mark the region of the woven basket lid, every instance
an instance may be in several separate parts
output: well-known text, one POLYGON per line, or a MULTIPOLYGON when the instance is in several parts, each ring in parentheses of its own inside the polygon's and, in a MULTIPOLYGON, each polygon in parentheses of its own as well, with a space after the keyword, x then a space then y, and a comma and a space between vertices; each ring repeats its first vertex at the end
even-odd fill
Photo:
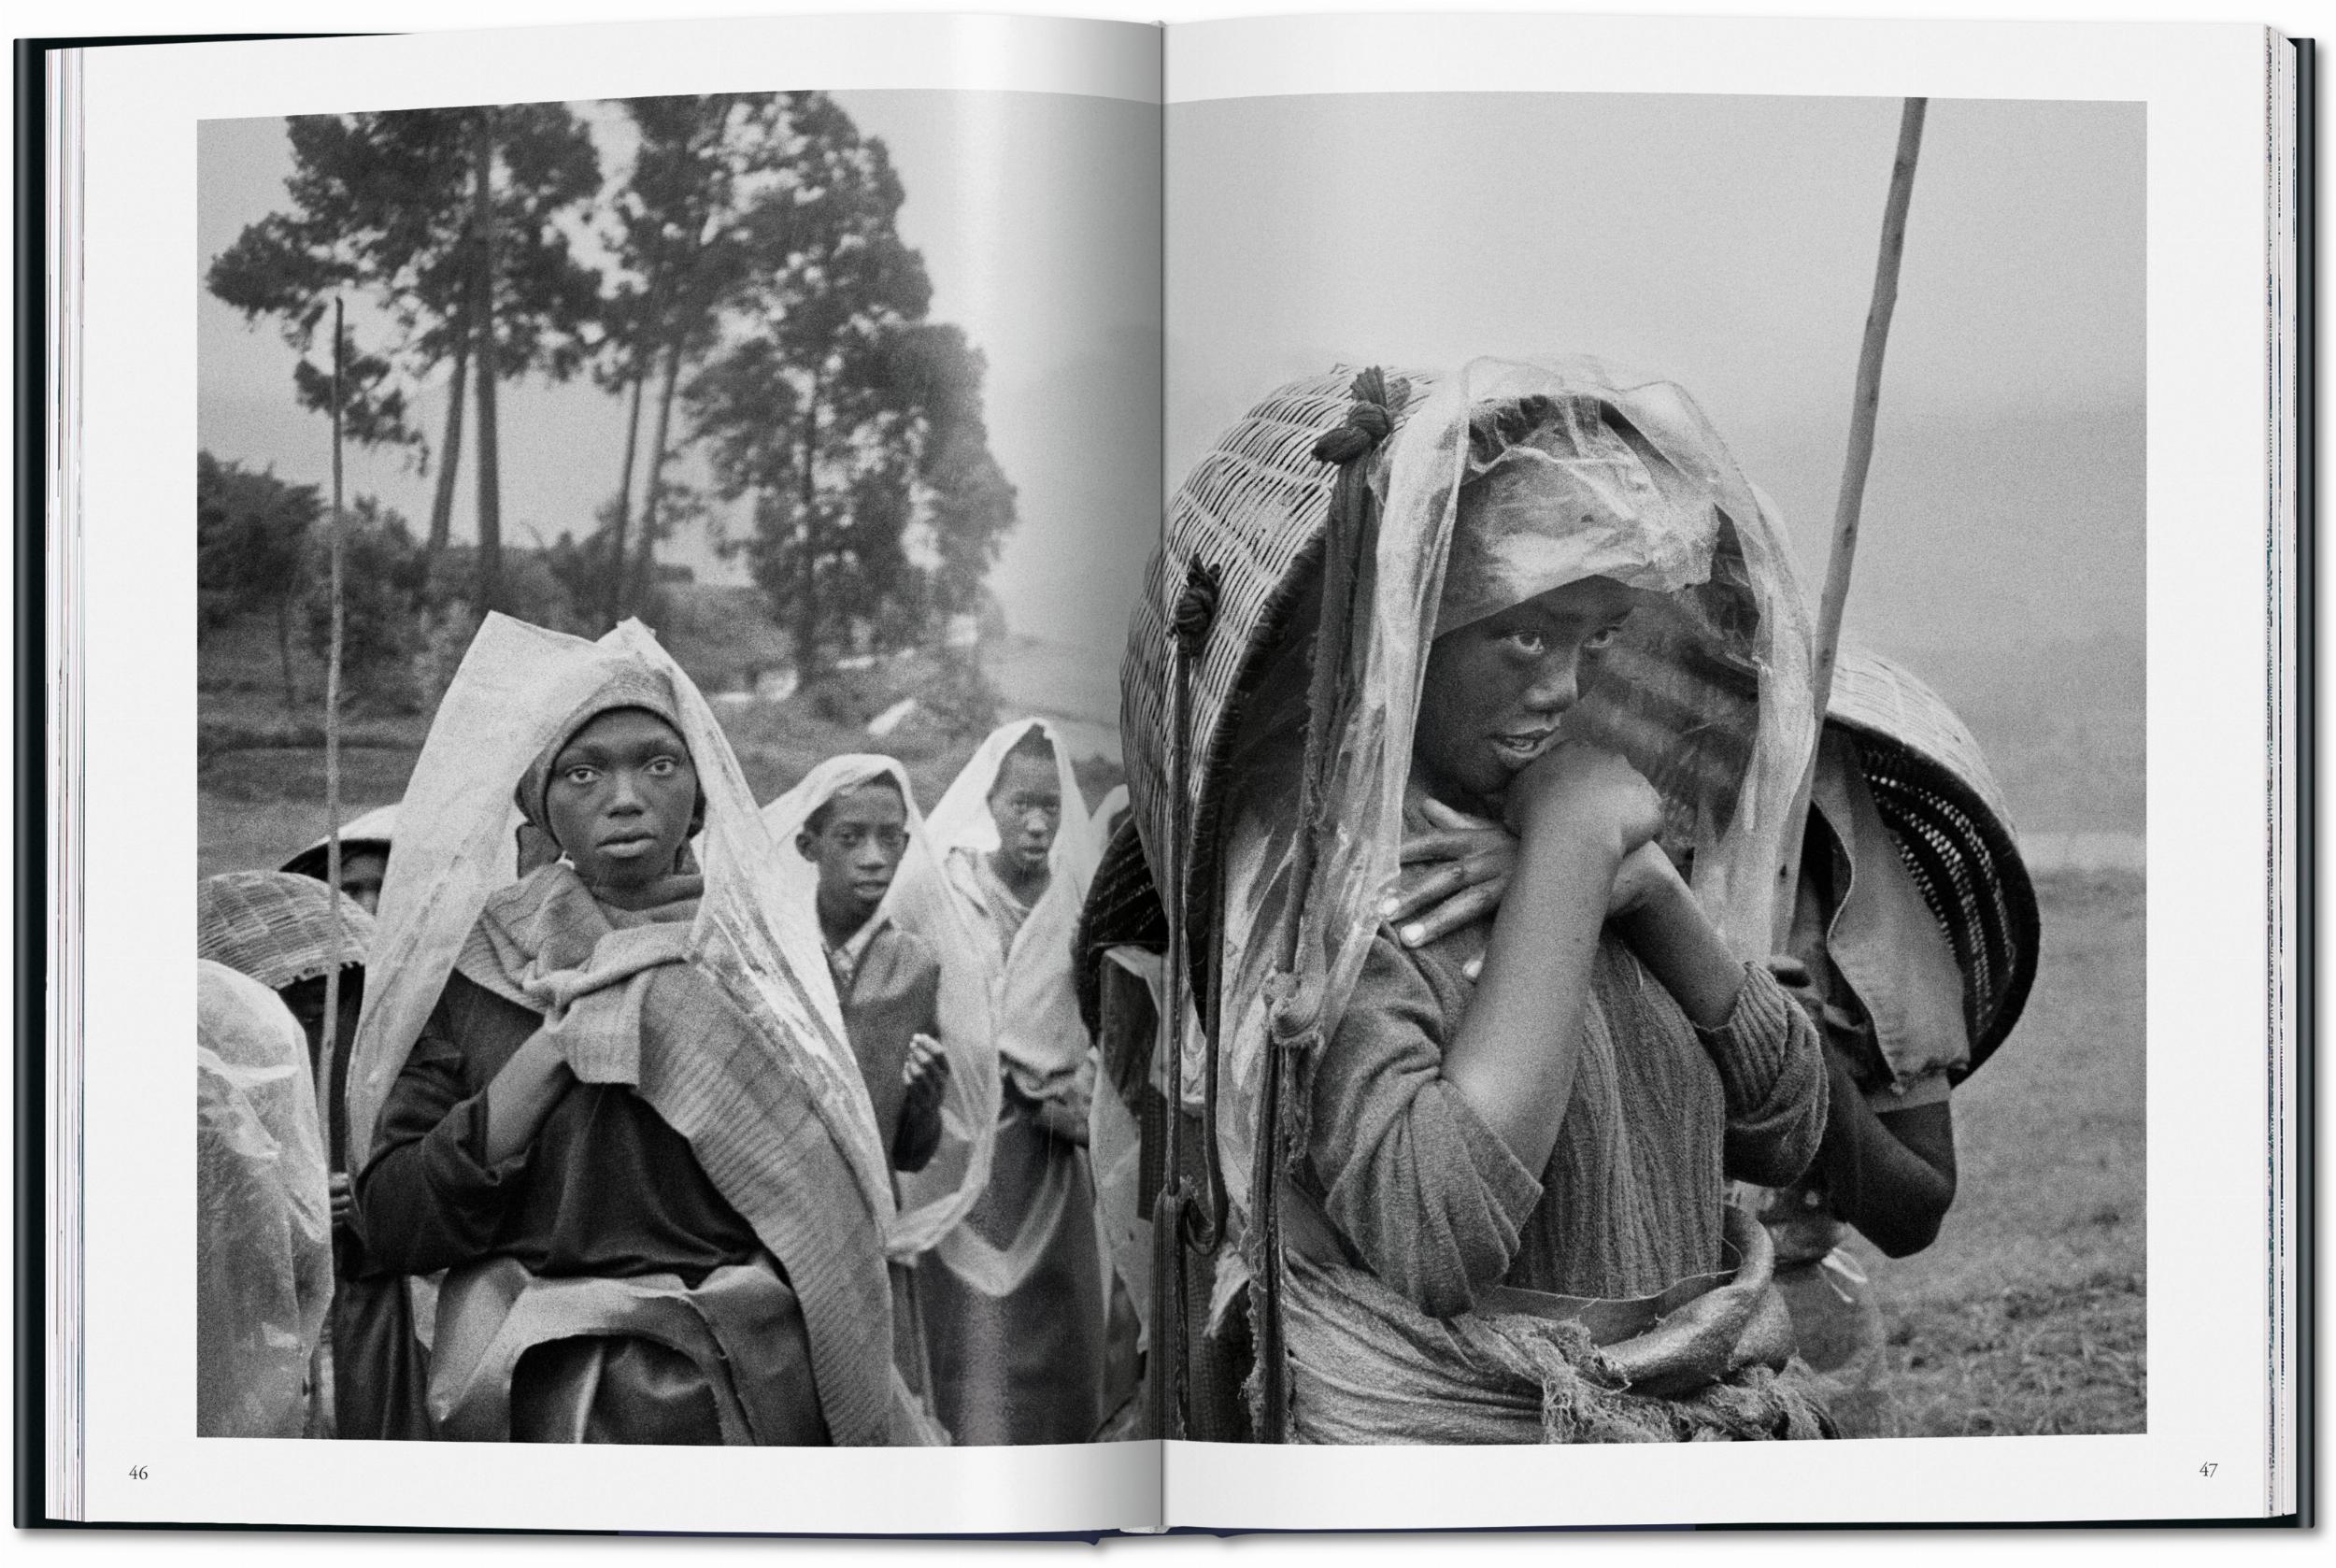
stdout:
MULTIPOLYGON (((393 804, 368 810, 343 825, 340 834, 343 856, 363 850, 387 855, 393 840, 399 805, 393 804)), ((320 837, 283 862, 279 870, 323 880, 328 869, 329 837, 320 837)))
POLYGON ((345 895, 335 894, 317 878, 278 871, 238 871, 203 878, 197 888, 197 956, 222 963, 277 991, 336 968, 363 963, 375 933, 375 919, 345 895), (331 901, 337 896, 340 904, 340 925, 336 931, 331 901))
POLYGON ((1844 649, 1835 666, 1827 720, 1857 734, 1866 778, 1905 864, 1949 940, 1963 976, 1973 1071, 2002 1043, 2023 1011, 2039 962, 2041 921, 2036 895, 2018 847, 2002 792, 1968 729, 1937 693, 1907 670, 1878 654, 1844 649))
MULTIPOLYGON (((1315 575, 1338 469, 1312 455, 1318 439, 1344 423, 1354 400, 1355 366, 1288 382, 1251 408, 1195 464, 1170 502, 1161 549, 1154 555, 1133 615, 1122 670, 1121 727, 1134 819, 1155 876, 1162 863, 1161 847, 1172 842, 1168 758, 1173 722, 1172 619, 1191 568, 1204 564, 1218 575, 1216 612, 1193 681, 1185 857, 1192 873, 1186 898, 1194 962, 1205 959, 1214 891, 1199 874, 1213 862, 1215 772, 1252 655, 1273 644, 1294 589, 1315 575)), ((1398 423, 1427 399, 1432 377, 1389 369, 1389 386, 1402 401, 1398 423)))

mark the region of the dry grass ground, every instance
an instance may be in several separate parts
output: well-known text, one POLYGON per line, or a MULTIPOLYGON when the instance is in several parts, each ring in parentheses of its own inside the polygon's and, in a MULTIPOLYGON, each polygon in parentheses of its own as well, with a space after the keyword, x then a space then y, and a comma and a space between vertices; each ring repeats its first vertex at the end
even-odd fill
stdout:
POLYGON ((1887 1364, 1898 1435, 2143 1432, 2145 1424, 2144 884, 2140 877, 2060 875, 2040 880, 2045 946, 2038 979, 2023 1020, 1999 1055, 1954 1097, 1960 1176, 1957 1204, 1937 1243, 1921 1256, 1894 1262, 1866 1251, 1867 1270, 1881 1284, 1891 1328, 1887 1364))

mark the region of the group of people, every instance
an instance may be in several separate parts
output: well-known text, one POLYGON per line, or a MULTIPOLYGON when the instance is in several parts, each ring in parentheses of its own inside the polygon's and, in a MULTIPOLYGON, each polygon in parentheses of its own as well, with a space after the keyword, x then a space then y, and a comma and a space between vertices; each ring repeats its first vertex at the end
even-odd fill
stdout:
POLYGON ((1845 1229, 1896 1256, 1929 1244, 1955 1194, 1949 1090, 2009 1032, 2034 965, 2034 902, 1977 748, 1927 688, 1882 661, 1848 660, 1817 741, 1805 621, 1772 514, 1677 388, 1621 381, 1586 362, 1414 379, 1285 388, 1211 454, 1251 475, 1267 446, 1293 474, 1267 504, 1227 506, 1206 462, 1180 497, 1131 638, 1127 790, 1090 815, 1061 735, 1032 719, 992 732, 927 815, 892 758, 839 755, 761 806, 691 678, 634 622, 593 644, 491 616, 453 680, 395 817, 350 825, 335 890, 318 855, 201 884, 202 1424, 207 1433, 686 1444, 1063 1444, 1159 1433, 1335 1443, 1757 1439, 1883 1432, 1879 1317, 1845 1229), (1815 780, 1789 918, 1774 918, 1788 803, 1814 748, 1815 780))
POLYGON ((387 871, 379 894, 292 871, 226 873, 198 890, 207 1056, 218 992, 239 999, 237 1050, 273 1049, 285 1084, 268 1126, 233 1127, 205 1102, 204 1228, 204 1431, 216 1433, 684 1444, 1053 1443, 1094 1440, 1134 1394, 1132 1307, 1099 1241, 1088 1148, 1092 1055, 1071 983, 1071 940, 1093 862, 1091 822, 1061 738, 1041 720, 1007 724, 990 736, 927 819, 901 763, 883 756, 836 756, 760 810, 690 679, 635 626, 591 644, 491 620, 448 697, 396 819, 344 845, 343 870, 387 871), (213 1177, 220 1171, 331 1212, 281 1225, 213 1177), (545 704, 522 722, 494 709, 518 689, 545 704), (337 970, 335 1029, 307 995, 337 970), (292 1287, 282 1308, 248 1299, 257 1279, 292 1287), (305 1128, 320 1157, 298 1166, 281 1157, 305 1128))

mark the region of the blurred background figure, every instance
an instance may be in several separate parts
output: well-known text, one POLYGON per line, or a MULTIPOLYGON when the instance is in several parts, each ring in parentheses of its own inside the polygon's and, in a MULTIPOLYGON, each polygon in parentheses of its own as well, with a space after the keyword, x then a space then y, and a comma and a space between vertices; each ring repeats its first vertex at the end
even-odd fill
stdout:
POLYGON ((1090 1038, 1077 1010, 1071 948, 1095 860, 1090 817, 1064 748, 1049 723, 1026 718, 993 730, 948 789, 929 820, 934 852, 982 943, 995 1004, 1003 1099, 990 1182, 982 1199, 934 1251, 936 1265, 922 1281, 941 1416, 961 1445, 1088 1442, 1104 1424, 1104 1273, 1094 1225, 1095 1191, 1086 1147, 1095 1073, 1090 1038))
POLYGON ((406 1281, 371 1264, 351 1205, 347 1102, 348 1066, 363 1006, 366 958, 377 934, 373 917, 348 890, 348 860, 337 919, 321 873, 234 872, 205 878, 198 886, 198 954, 231 967, 276 993, 305 1033, 307 1071, 323 1094, 314 1095, 328 1163, 335 1293, 322 1363, 332 1390, 333 1434, 346 1437, 420 1438, 428 1436, 425 1353, 416 1333, 406 1281), (337 968, 340 977, 332 1060, 324 1060, 327 973, 337 968))
POLYGON ((197 1431, 203 1436, 299 1437, 330 1433, 331 1397, 320 1350, 334 1284, 326 1170, 313 1084, 299 1026, 280 999, 263 983, 212 960, 198 960, 197 1140, 197 1431))
POLYGON ((1837 666, 1820 748, 1788 950, 1773 964, 1819 1029, 1830 1080, 1827 1126, 1816 1162, 1794 1186, 1756 1194, 1757 1211, 1778 1247, 1778 1283, 1791 1309, 1801 1357, 1826 1380, 1830 1407, 1845 1436, 1896 1435, 1882 1362, 1887 1340, 1880 1291, 1847 1245, 1851 1228, 1893 1260, 1923 1251, 1936 1238, 1957 1193, 1956 1150, 1949 1093, 2003 1042, 2019 1018, 2037 967, 2041 938, 2038 905, 1997 783, 1967 728, 1930 689, 1901 666, 1873 654, 1845 650, 1837 666))
MULTIPOLYGON (((399 808, 392 804, 364 813, 349 822, 342 830, 340 890, 370 915, 377 912, 399 808)), ((323 881, 329 877, 329 839, 320 838, 281 864, 281 871, 323 881)))

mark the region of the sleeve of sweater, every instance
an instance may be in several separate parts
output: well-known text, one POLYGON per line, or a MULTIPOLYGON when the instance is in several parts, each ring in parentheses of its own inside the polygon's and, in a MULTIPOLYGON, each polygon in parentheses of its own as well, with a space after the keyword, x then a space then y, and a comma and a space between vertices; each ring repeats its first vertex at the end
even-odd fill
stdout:
POLYGON ((1797 1180, 1815 1159, 1825 1130, 1828 1105, 1828 1078, 1824 1056, 1816 1033, 1803 1012, 1763 966, 1746 964, 1746 978, 1728 1019, 1717 1029, 1697 1030, 1700 1039, 1716 1065, 1723 1083, 1727 1119, 1724 1150, 1726 1175, 1732 1178, 1774 1187, 1797 1180))
POLYGON ((467 984, 456 976, 425 1027, 382 1108, 372 1157, 353 1185, 357 1219, 368 1260, 377 1269, 420 1276, 473 1261, 491 1250, 510 1189, 526 1167, 528 1151, 491 1166, 485 1162, 486 1081, 492 1074, 476 1075, 456 1037, 457 987, 467 984))
POLYGON ((1476 1292, 1502 1280, 1515 1256, 1523 1224, 1541 1197, 1541 1185, 1442 1075, 1442 1050, 1450 1024, 1416 961, 1383 934, 1375 939, 1351 1003, 1315 1067, 1310 1107, 1309 1162, 1333 1228, 1373 1274, 1431 1315, 1448 1318, 1468 1309, 1476 1292))

